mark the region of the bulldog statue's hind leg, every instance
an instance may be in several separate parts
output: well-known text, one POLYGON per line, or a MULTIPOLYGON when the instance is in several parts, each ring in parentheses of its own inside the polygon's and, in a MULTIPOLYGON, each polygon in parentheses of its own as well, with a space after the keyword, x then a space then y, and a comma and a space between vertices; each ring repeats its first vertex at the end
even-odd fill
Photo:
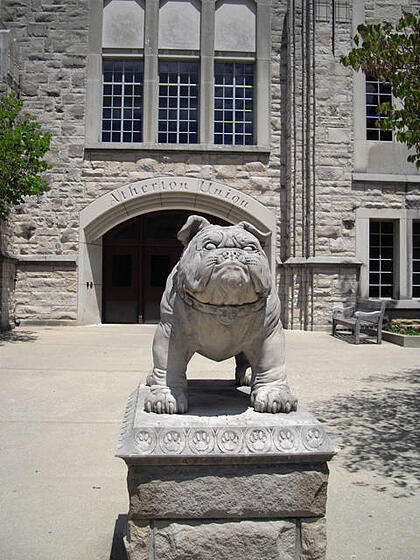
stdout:
POLYGON ((251 404, 256 411, 274 413, 283 412, 287 413, 297 408, 297 400, 291 392, 286 380, 285 367, 285 349, 284 334, 280 321, 274 330, 262 343, 258 350, 253 354, 252 352, 246 353, 250 361, 252 368, 252 375, 251 404))
POLYGON ((153 370, 148 377, 146 382, 150 387, 150 393, 145 402, 144 407, 147 412, 165 413, 170 414, 185 413, 188 407, 186 369, 191 356, 186 348, 185 344, 177 344, 175 331, 169 322, 160 322, 158 326, 154 337, 152 350, 153 354, 153 370))

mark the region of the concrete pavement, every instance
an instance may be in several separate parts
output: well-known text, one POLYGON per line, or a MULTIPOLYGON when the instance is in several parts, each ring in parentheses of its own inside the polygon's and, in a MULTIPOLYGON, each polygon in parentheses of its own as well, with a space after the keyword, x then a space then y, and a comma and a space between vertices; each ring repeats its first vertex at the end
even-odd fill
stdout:
MULTIPOLYGON (((151 341, 155 327, 106 325, 87 327, 22 327, 0 337, 0 559, 8 560, 123 560, 118 536, 128 508, 125 464, 113 456, 127 397, 151 366, 151 341)), ((326 430, 343 449, 331 463, 327 518, 328 530, 328 560, 417 560, 419 554, 420 514, 418 434, 419 410, 420 350, 403 348, 388 343, 352 345, 321 332, 310 333, 286 332, 287 368, 290 385, 302 404, 326 424, 326 430)), ((228 377, 233 375, 233 360, 217 364, 196 355, 189 366, 189 377, 228 377)))

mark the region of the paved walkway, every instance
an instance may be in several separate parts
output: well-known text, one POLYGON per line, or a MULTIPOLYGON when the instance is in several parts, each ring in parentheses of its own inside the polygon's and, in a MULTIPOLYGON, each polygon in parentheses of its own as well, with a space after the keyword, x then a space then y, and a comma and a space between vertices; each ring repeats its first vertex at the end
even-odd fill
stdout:
MULTIPOLYGON (((127 511, 126 464, 113 456, 127 397, 151 366, 151 344, 154 326, 119 326, 20 328, 0 338, 0 559, 8 560, 123 560, 117 536, 127 511)), ((400 348, 385 342, 380 346, 372 344, 352 345, 323 333, 295 332, 286 335, 289 382, 301 403, 326 423, 328 432, 343 449, 331 463, 327 519, 328 527, 328 560, 417 560, 419 556, 420 492, 415 493, 419 470, 419 415, 418 388, 420 377, 420 350, 400 348)), ((216 364, 196 355, 189 367, 190 377, 229 376, 233 363, 216 364)))

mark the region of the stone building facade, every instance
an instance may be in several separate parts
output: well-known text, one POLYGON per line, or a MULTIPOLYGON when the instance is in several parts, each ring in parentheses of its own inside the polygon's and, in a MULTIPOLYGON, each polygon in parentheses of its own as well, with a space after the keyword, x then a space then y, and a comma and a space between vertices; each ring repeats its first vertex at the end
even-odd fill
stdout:
POLYGON ((268 251, 282 303, 284 325, 293 329, 327 328, 332 304, 351 303, 357 297, 386 297, 394 314, 420 314, 420 177, 414 166, 406 162, 406 148, 391 138, 381 138, 369 119, 375 99, 387 94, 386 86, 371 82, 339 64, 339 56, 349 51, 356 26, 362 22, 397 21, 403 9, 418 10, 419 1, 360 0, 336 2, 326 0, 74 0, 59 2, 55 0, 2 0, 0 16, 0 92, 17 89, 27 111, 35 115, 43 128, 52 132, 48 192, 15 209, 1 231, 3 324, 13 321, 53 323, 146 322, 156 319, 156 301, 165 275, 179 249, 168 233, 190 213, 201 213, 230 224, 243 219, 272 234, 268 251))

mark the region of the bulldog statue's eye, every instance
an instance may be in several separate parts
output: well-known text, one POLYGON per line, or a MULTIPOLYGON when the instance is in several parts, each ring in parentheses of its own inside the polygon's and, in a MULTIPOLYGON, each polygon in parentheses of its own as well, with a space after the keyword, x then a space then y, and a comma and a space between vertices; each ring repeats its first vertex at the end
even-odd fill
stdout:
POLYGON ((250 244, 245 246, 244 245, 243 250, 248 251, 255 251, 257 249, 255 245, 250 245, 250 244))
POLYGON ((211 250, 216 249, 216 247, 215 243, 211 242, 207 242, 204 246, 205 249, 207 250, 211 250))

